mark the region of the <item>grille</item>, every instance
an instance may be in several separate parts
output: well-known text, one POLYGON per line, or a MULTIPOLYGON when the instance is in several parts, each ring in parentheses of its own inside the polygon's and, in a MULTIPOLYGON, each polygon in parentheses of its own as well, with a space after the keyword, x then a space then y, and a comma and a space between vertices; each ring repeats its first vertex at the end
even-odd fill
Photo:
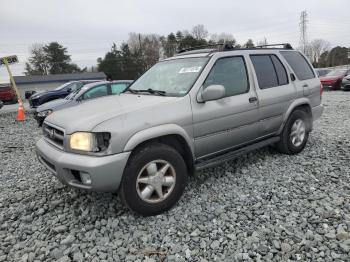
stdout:
POLYGON ((43 132, 45 139, 54 145, 62 149, 63 149, 64 133, 64 131, 55 127, 52 126, 45 123, 43 125, 43 132))

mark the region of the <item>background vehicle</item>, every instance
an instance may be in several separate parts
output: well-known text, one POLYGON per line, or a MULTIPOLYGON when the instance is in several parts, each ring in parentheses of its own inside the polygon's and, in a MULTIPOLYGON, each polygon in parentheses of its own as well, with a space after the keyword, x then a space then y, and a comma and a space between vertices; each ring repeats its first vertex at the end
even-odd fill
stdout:
POLYGON ((319 77, 320 77, 327 75, 330 71, 331 73, 332 69, 324 68, 316 68, 315 70, 319 77))
POLYGON ((350 69, 334 69, 334 70, 330 72, 326 75, 322 77, 320 77, 320 79, 324 89, 327 90, 340 90, 341 88, 342 79, 347 75, 350 74, 350 69))
POLYGON ((3 103, 0 99, 0 110, 3 106, 3 103))
MULTIPOLYGON (((83 80, 79 81, 74 81, 66 83, 60 86, 53 90, 42 92, 40 92, 33 94, 29 97, 29 103, 31 108, 35 108, 39 106, 40 105, 52 100, 65 97, 72 92, 78 90, 86 84, 90 83, 97 82, 96 80, 83 80)), ((29 94, 27 93, 26 97, 29 94)))
POLYGON ((321 102, 322 87, 319 79, 305 57, 297 51, 292 50, 289 44, 281 48, 271 48, 235 49, 231 46, 223 49, 206 49, 184 52, 160 62, 153 66, 120 95, 107 97, 55 112, 47 117, 43 125, 43 138, 37 142, 36 148, 39 161, 55 174, 59 180, 68 185, 77 188, 100 191, 118 191, 122 200, 131 210, 143 215, 154 215, 169 209, 179 200, 185 188, 188 175, 193 171, 213 166, 258 148, 274 144, 280 152, 287 154, 297 154, 304 149, 313 125, 313 121, 321 116, 323 109, 321 102))
POLYGON ((342 90, 346 91, 350 90, 350 74, 346 76, 345 76, 342 81, 342 90))
POLYGON ((6 102, 17 103, 17 99, 18 101, 15 91, 10 87, 12 86, 6 85, 0 85, 0 100, 4 102, 4 103, 6 102))
POLYGON ((54 111, 78 105, 82 102, 99 97, 118 94, 125 90, 133 81, 131 80, 120 80, 114 81, 99 82, 87 84, 83 87, 71 93, 63 99, 58 99, 45 103, 38 107, 34 113, 34 117, 37 121, 40 127, 41 126, 45 118, 54 111))

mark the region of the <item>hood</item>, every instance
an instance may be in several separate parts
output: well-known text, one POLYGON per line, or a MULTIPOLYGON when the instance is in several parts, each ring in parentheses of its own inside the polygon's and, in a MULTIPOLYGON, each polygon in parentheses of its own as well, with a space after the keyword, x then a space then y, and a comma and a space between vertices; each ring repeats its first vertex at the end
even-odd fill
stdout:
POLYGON ((77 131, 90 131, 97 125, 105 121, 133 112, 141 110, 161 104, 166 104, 180 98, 176 97, 170 97, 147 95, 123 94, 98 98, 90 101, 81 102, 81 104, 77 106, 60 110, 53 113, 47 117, 45 121, 65 129, 67 134, 77 131))
POLYGON ((63 99, 57 99, 45 103, 39 106, 36 110, 37 112, 41 112, 50 109, 54 110, 58 107, 60 107, 60 106, 71 102, 71 100, 63 99))
POLYGON ((38 92, 32 95, 31 98, 37 98, 44 95, 48 95, 60 93, 63 91, 60 90, 52 90, 48 91, 38 92))

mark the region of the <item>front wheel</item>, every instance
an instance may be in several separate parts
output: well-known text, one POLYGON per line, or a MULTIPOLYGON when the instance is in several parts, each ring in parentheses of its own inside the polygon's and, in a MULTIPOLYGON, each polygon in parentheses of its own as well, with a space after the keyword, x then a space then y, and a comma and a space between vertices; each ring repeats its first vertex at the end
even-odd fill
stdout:
POLYGON ((307 113, 303 110, 298 109, 293 111, 288 119, 280 136, 280 140, 277 144, 277 150, 282 153, 289 154, 297 154, 303 150, 307 142, 309 134, 310 124, 310 118, 307 113))
POLYGON ((120 196, 125 205, 131 210, 141 215, 148 216, 158 214, 170 209, 180 198, 185 188, 187 180, 187 170, 186 165, 181 155, 173 148, 163 144, 154 143, 145 146, 132 155, 124 171, 120 191, 120 196))

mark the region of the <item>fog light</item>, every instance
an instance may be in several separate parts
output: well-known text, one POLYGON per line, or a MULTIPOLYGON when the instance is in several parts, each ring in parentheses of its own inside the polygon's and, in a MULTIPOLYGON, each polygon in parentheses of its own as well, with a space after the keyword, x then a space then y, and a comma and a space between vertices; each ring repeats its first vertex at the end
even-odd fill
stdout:
POLYGON ((80 172, 80 175, 82 183, 87 185, 91 185, 92 181, 91 182, 91 178, 89 174, 85 172, 80 172))

